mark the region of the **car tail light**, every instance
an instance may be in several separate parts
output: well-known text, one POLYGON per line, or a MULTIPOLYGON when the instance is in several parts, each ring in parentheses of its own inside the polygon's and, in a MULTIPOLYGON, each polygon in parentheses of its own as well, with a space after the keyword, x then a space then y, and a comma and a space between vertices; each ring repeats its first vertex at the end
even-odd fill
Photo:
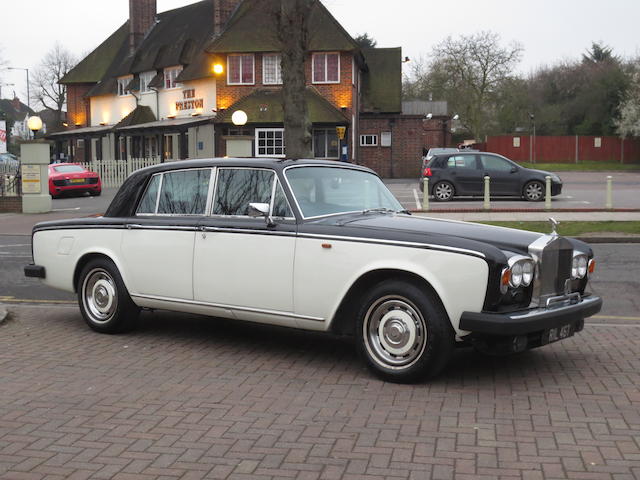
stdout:
POLYGON ((424 177, 430 177, 432 176, 432 172, 430 168, 428 167, 424 169, 423 174, 424 177))

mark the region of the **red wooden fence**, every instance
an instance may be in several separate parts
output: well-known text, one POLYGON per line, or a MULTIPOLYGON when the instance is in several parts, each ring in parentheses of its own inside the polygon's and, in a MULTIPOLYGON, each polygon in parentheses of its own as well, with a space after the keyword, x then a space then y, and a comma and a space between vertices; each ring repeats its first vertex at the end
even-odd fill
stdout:
POLYGON ((538 163, 577 163, 586 161, 605 162, 640 163, 640 139, 635 138, 622 140, 618 137, 572 136, 537 136, 533 139, 529 136, 490 136, 483 146, 483 150, 500 154, 515 161, 522 162, 534 161, 538 163))

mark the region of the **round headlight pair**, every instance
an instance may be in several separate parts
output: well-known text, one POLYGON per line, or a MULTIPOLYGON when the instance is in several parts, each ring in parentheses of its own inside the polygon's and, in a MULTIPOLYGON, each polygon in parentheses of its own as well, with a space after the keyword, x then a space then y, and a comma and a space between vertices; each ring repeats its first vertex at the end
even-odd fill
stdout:
POLYGON ((588 257, 584 254, 575 254, 572 260, 571 279, 581 279, 585 277, 587 273, 588 267, 588 257))
POLYGON ((527 287, 532 283, 535 275, 535 265, 534 260, 528 257, 520 256, 514 256, 509 259, 508 264, 509 266, 502 271, 501 286, 502 293, 506 293, 508 287, 517 288, 522 286, 527 287))

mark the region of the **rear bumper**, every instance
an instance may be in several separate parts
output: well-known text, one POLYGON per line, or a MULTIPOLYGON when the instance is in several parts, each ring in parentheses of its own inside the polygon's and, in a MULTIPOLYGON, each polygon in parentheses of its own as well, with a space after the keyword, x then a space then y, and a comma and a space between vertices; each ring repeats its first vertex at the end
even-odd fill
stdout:
POLYGON ((578 303, 568 305, 534 309, 509 313, 463 312, 460 321, 460 329, 478 333, 503 336, 508 335, 521 335, 563 326, 567 324, 574 324, 583 322, 585 318, 598 313, 602 307, 602 298, 595 296, 590 296, 581 299, 578 303))
POLYGON ((30 264, 24 267, 24 271, 25 277, 40 278, 46 278, 46 271, 44 266, 30 264))

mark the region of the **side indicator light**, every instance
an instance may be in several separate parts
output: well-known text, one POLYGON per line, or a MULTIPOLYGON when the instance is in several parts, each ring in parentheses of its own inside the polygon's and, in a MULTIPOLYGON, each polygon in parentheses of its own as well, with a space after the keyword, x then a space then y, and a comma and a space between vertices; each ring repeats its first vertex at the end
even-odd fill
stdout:
POLYGON ((323 249, 331 249, 332 247, 332 245, 328 243, 324 243, 321 245, 323 249))
POLYGON ((596 265, 595 259, 590 259, 588 265, 588 273, 590 274, 594 273, 596 265))

